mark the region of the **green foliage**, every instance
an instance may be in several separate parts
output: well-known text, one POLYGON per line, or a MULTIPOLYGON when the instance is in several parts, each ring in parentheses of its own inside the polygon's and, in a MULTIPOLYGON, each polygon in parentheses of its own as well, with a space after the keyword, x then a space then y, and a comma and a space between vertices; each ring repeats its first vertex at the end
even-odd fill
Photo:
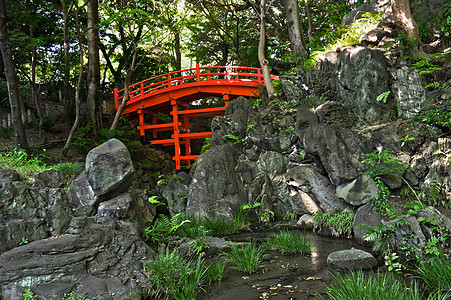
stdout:
POLYGON ((402 147, 409 141, 415 140, 415 138, 413 137, 409 137, 408 133, 405 137, 400 139, 400 140, 402 143, 401 142, 401 147, 402 147))
POLYGON ((209 263, 209 264, 206 270, 206 279, 209 283, 217 281, 220 282, 224 276, 225 264, 225 262, 221 259, 217 259, 216 261, 209 263))
POLYGON ((444 292, 451 292, 451 263, 450 254, 441 252, 438 255, 434 256, 426 261, 421 261, 417 270, 420 278, 424 281, 429 292, 433 293, 444 292))
POLYGON ((207 137, 206 139, 205 137, 205 142, 202 147, 201 152, 201 154, 211 149, 211 143, 212 139, 211 137, 207 137))
POLYGON ((310 254, 311 250, 311 241, 306 238, 305 233, 303 235, 299 232, 284 230, 286 231, 281 231, 277 233, 272 233, 269 237, 266 242, 266 246, 268 249, 277 250, 283 253, 287 252, 289 253, 293 253, 310 254))
POLYGON ((193 249, 194 253, 199 254, 209 247, 206 241, 205 237, 202 236, 197 238, 196 239, 191 241, 188 243, 193 249))
POLYGON ((367 174, 373 178, 379 177, 385 175, 389 175, 402 174, 406 171, 410 169, 408 164, 400 162, 397 156, 393 155, 386 150, 380 152, 376 149, 373 153, 363 154, 364 159, 361 161, 366 165, 366 169, 365 174, 367 174))
POLYGON ((313 66, 319 57, 330 51, 334 51, 338 48, 349 45, 358 44, 361 36, 367 32, 377 24, 383 17, 383 13, 374 14, 366 13, 364 17, 359 19, 355 21, 347 28, 343 30, 341 36, 333 41, 324 46, 322 49, 318 49, 312 52, 308 60, 304 61, 304 68, 308 69, 313 66))
POLYGON ((146 228, 145 233, 146 239, 150 239, 153 242, 163 242, 165 238, 173 234, 181 227, 185 224, 190 222, 189 220, 183 219, 181 213, 175 215, 169 219, 167 216, 160 214, 153 225, 146 228))
POLYGON ((373 243, 373 251, 381 251, 385 255, 390 255, 390 239, 395 233, 397 228, 405 223, 405 219, 402 218, 398 220, 392 225, 388 225, 382 224, 374 226, 376 227, 371 227, 365 224, 361 224, 358 228, 363 228, 366 232, 363 237, 365 241, 373 243))
POLYGON ((73 145, 82 151, 85 152, 92 148, 93 144, 92 145, 92 140, 89 135, 91 133, 94 128, 94 123, 90 123, 85 126, 79 127, 76 132, 75 132, 73 137, 72 144, 73 145))
POLYGON ((235 269, 248 273, 252 273, 256 271, 260 265, 261 258, 265 250, 261 246, 257 247, 255 242, 251 242, 243 245, 242 246, 238 246, 233 243, 229 243, 230 251, 223 254, 233 263, 235 269))
POLYGON ((1 127, 0 130, 0 138, 6 139, 10 139, 13 135, 14 133, 12 128, 7 128, 1 127))
POLYGON ((342 276, 337 273, 334 275, 334 279, 332 283, 327 289, 326 295, 332 300, 355 299, 364 300, 368 299, 375 300, 391 300, 395 299, 400 300, 422 300, 422 294, 416 282, 412 282, 410 288, 404 283, 395 279, 392 273, 374 274, 365 275, 361 270, 347 272, 342 276))
POLYGON ((162 206, 166 206, 166 205, 163 201, 162 203, 159 199, 161 198, 159 196, 153 195, 155 196, 151 196, 148 198, 148 202, 152 204, 156 207, 162 206))
POLYGON ((441 31, 445 36, 449 36, 451 32, 451 4, 446 4, 448 5, 445 5, 440 18, 439 28, 441 31))
POLYGON ((231 134, 225 134, 227 135, 223 136, 227 138, 235 141, 234 144, 236 144, 244 142, 244 139, 240 139, 236 136, 231 134))
POLYGON ((4 153, 0 153, 0 168, 5 169, 15 169, 19 174, 22 178, 29 182, 32 182, 33 176, 37 173, 42 172, 50 168, 38 158, 28 154, 25 150, 19 149, 13 149, 15 150, 4 153))
POLYGON ((377 188, 377 194, 376 198, 371 198, 369 202, 372 206, 379 214, 383 216, 387 216, 390 220, 398 216, 398 212, 391 206, 389 204, 389 191, 388 189, 380 179, 379 177, 376 177, 375 180, 377 188))
MULTIPOLYGON (((91 299, 81 295, 76 296, 74 290, 73 292, 65 294, 62 298, 56 299, 55 295, 48 299, 57 300, 94 300, 97 298, 91 298, 91 299)), ((26 287, 24 292, 20 298, 16 298, 16 299, 21 300, 37 300, 38 298, 31 290, 29 287, 26 287)), ((44 298, 40 298, 38 299, 42 299, 44 298)), ((0 295, 1 297, 1 292, 0 295)))
POLYGON ((144 269, 148 278, 154 289, 154 295, 158 297, 163 295, 166 299, 171 298, 183 300, 195 300, 200 292, 203 291, 203 286, 207 279, 206 272, 201 256, 190 259, 186 259, 176 250, 170 251, 168 247, 160 247, 157 256, 152 260, 144 261, 144 269))
POLYGON ((429 61, 424 58, 420 57, 422 58, 417 58, 417 60, 413 65, 413 67, 417 69, 420 76, 421 75, 425 75, 434 73, 436 71, 442 70, 434 65, 429 61))
POLYGON ((385 92, 380 94, 376 99, 379 103, 380 102, 386 103, 386 102, 388 98, 391 93, 391 91, 387 91, 385 92))
POLYGON ((352 209, 348 208, 340 212, 334 213, 327 213, 329 212, 322 213, 318 213, 313 217, 313 221, 324 226, 332 227, 336 230, 338 234, 343 235, 349 235, 352 233, 353 223, 355 213, 352 209))
POLYGON ((55 164, 52 168, 59 171, 64 174, 69 175, 77 175, 83 171, 84 169, 84 165, 83 163, 75 162, 63 162, 65 163, 60 163, 56 165, 55 164))
POLYGON ((22 237, 21 242, 20 241, 19 246, 24 245, 29 243, 28 239, 24 237, 22 237))

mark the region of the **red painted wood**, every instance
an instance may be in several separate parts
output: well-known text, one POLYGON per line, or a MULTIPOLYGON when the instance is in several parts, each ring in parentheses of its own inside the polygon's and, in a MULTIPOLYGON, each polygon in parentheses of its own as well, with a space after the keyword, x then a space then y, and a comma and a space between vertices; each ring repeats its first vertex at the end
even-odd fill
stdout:
MULTIPOLYGON (((149 130, 153 139, 150 143, 151 145, 174 146, 174 159, 177 169, 181 169, 181 162, 185 162, 189 165, 193 159, 197 159, 198 155, 192 155, 191 150, 190 140, 211 137, 212 132, 204 132, 196 133, 190 132, 189 118, 220 114, 224 112, 229 102, 238 96, 257 97, 259 86, 264 85, 263 75, 260 68, 236 66, 213 66, 201 67, 197 64, 195 68, 190 68, 156 76, 131 85, 129 89, 129 100, 122 114, 138 115, 139 124, 138 128, 141 136, 145 136, 145 130, 149 130), (189 103, 211 96, 222 97, 225 103, 224 107, 218 107, 189 110, 189 103), (157 118, 158 112, 170 110, 173 122, 162 124, 157 124, 157 118), (167 131, 171 132, 171 139, 158 139, 158 132, 167 131), (151 115, 151 125, 145 123, 145 115, 151 115), (180 111, 179 107, 186 108, 180 111), (185 154, 181 153, 183 147, 185 154)), ((114 89, 114 103, 117 111, 123 98, 124 90, 114 89)), ((272 79, 278 79, 274 75, 272 79)))

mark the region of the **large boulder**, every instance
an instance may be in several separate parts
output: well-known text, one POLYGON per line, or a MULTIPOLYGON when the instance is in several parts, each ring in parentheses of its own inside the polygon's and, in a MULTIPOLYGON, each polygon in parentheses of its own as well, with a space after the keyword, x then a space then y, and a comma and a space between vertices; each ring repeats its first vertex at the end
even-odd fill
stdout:
POLYGON ((351 249, 347 250, 336 251, 328 255, 327 262, 328 266, 332 268, 343 269, 372 269, 377 265, 377 261, 374 256, 367 252, 359 249, 351 249))
POLYGON ((341 185, 337 187, 336 192, 337 196, 342 199, 346 202, 354 206, 359 206, 368 203, 371 198, 375 198, 377 195, 377 189, 376 185, 374 181, 370 176, 366 175, 361 175, 356 179, 352 182, 341 185))
POLYGON ((133 164, 129 153, 125 145, 120 141, 114 138, 113 138, 90 151, 86 157, 85 168, 87 180, 96 196, 100 198, 113 197, 127 191, 130 186, 132 177, 134 170, 133 164))
POLYGON ((124 143, 114 138, 91 150, 86 157, 85 170, 70 184, 70 195, 75 205, 80 206, 92 206, 97 207, 99 203, 113 198, 125 192, 130 188, 132 177, 134 173, 134 167, 130 155, 124 143))
POLYGON ((370 144, 356 133, 348 129, 337 130, 325 125, 319 124, 311 125, 302 130, 298 131, 298 135, 304 146, 304 150, 309 154, 315 155, 319 157, 322 164, 326 170, 331 181, 337 186, 351 181, 358 177, 364 171, 364 167, 361 161, 361 154, 370 152, 370 144))
POLYGON ((356 241, 364 245, 369 246, 373 244, 364 239, 365 234, 369 231, 364 227, 368 226, 372 228, 382 224, 382 218, 380 214, 374 209, 372 205, 368 203, 360 207, 357 211, 354 217, 353 225, 354 237, 356 241))
POLYGON ((192 178, 189 190, 187 206, 186 210, 187 214, 200 218, 221 217, 219 218, 233 219, 234 211, 247 202, 247 198, 241 181, 238 174, 235 170, 237 162, 231 145, 225 144, 217 146, 199 156, 196 166, 191 172, 192 178))
MULTIPOLYGON (((166 179, 164 183, 159 185, 156 189, 159 194, 167 205, 171 216, 173 216, 179 213, 186 211, 186 207, 189 190, 188 186, 183 178, 179 176, 175 177, 170 177, 166 179)), ((187 181, 192 180, 187 178, 186 177, 187 181)))
POLYGON ((122 299, 126 296, 130 299, 141 299, 145 297, 146 283, 147 279, 142 267, 142 259, 153 259, 153 252, 139 237, 137 227, 132 224, 105 218, 82 218, 73 218, 67 233, 59 237, 37 241, 13 249, 0 255, 0 285, 3 299, 19 299, 27 287, 40 299, 47 299, 52 296, 59 298, 65 294, 75 291, 75 295, 82 295, 90 298, 103 299, 122 299))

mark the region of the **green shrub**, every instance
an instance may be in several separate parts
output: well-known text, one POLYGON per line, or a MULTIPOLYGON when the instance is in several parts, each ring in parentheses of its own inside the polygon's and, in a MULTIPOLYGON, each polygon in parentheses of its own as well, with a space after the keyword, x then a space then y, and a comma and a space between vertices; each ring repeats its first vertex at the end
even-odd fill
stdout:
POLYGON ((414 281, 409 288, 402 282, 395 279, 392 273, 375 274, 366 275, 360 270, 347 273, 344 275, 335 274, 333 282, 327 289, 326 294, 330 300, 352 300, 350 299, 359 300, 405 300, 422 300, 422 294, 419 290, 418 284, 414 281))
POLYGON ((385 175, 394 175, 398 174, 402 175, 406 171, 410 169, 408 164, 400 162, 398 157, 390 153, 386 150, 380 152, 376 149, 373 153, 363 154, 364 159, 361 161, 366 165, 366 169, 365 173, 374 178, 385 175))
POLYGON ((83 163, 73 162, 63 162, 65 163, 60 163, 56 165, 55 164, 52 168, 59 171, 64 174, 69 175, 77 175, 83 171, 84 169, 84 165, 83 163))
POLYGON ((276 249, 281 252, 308 254, 311 252, 311 242, 306 238, 305 234, 301 234, 300 232, 292 231, 285 230, 278 233, 272 233, 266 242, 266 247, 269 249, 276 249))
POLYGON ((418 268, 419 277, 424 281, 428 290, 433 293, 451 291, 451 259, 449 254, 440 253, 438 256, 434 256, 426 261, 421 261, 418 268))
POLYGON ((160 247, 157 255, 154 260, 144 262, 144 270, 154 288, 154 292, 157 297, 163 295, 167 298, 194 300, 203 289, 202 287, 206 281, 206 271, 201 256, 191 259, 186 259, 180 255, 178 251, 175 250, 171 252, 168 247, 160 247))
POLYGON ((224 275, 225 266, 225 262, 221 259, 219 259, 209 264, 206 270, 206 279, 209 283, 216 281, 221 281, 224 275))
POLYGON ((233 263, 235 269, 237 269, 243 272, 252 273, 256 271, 260 265, 261 257, 265 250, 261 247, 257 247, 255 242, 251 242, 246 244, 239 247, 233 243, 229 244, 230 248, 230 252, 224 253, 227 258, 233 263))
POLYGON ((334 228, 338 234, 343 235, 349 235, 352 233, 353 223, 355 212, 351 209, 347 208, 341 212, 335 213, 317 213, 312 219, 319 224, 330 227, 334 228))
POLYGON ((183 219, 183 215, 179 213, 170 218, 164 215, 160 214, 153 225, 145 229, 145 234, 146 238, 151 240, 153 242, 159 242, 157 243, 163 242, 165 238, 173 234, 180 228, 185 224, 190 222, 189 220, 183 219))

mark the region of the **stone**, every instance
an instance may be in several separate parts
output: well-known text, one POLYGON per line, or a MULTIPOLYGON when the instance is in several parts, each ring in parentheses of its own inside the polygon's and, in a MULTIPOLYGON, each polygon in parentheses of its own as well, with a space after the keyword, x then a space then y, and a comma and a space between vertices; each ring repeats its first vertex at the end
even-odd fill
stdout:
POLYGON ((388 122, 392 117, 390 101, 376 101, 376 98, 383 93, 389 91, 389 75, 387 71, 387 62, 383 51, 359 46, 348 46, 340 49, 337 59, 336 67, 337 77, 337 97, 342 99, 341 103, 352 111, 359 123, 363 125, 374 125, 388 122))
MULTIPOLYGON (((284 176, 287 182, 290 187, 297 187, 297 189, 302 191, 302 186, 306 187, 304 191, 313 196, 315 201, 321 209, 321 210, 329 212, 336 210, 344 210, 347 206, 343 201, 336 197, 334 187, 327 178, 318 173, 315 169, 307 165, 302 165, 291 168, 284 176)), ((319 212, 308 211, 312 214, 319 212)))
POLYGON ((313 223, 313 216, 308 214, 305 214, 301 216, 297 222, 297 226, 303 229, 313 229, 314 224, 313 223))
POLYGON ((336 129, 345 128, 350 128, 354 127, 356 123, 356 119, 353 113, 346 107, 342 104, 337 102, 332 101, 328 101, 316 108, 315 112, 318 117, 319 123, 324 124, 336 129))
POLYGON ((186 210, 187 214, 199 218, 208 218, 215 217, 233 220, 234 212, 247 202, 247 198, 241 180, 235 170, 237 163, 232 146, 228 144, 224 144, 216 147, 200 155, 197 161, 196 167, 191 172, 192 180, 189 187, 188 200, 186 210))
POLYGON ((113 138, 90 151, 87 156, 85 166, 86 178, 94 193, 99 199, 110 199, 128 190, 130 186, 132 177, 134 170, 133 164, 129 153, 125 145, 120 141, 114 138, 113 138))
POLYGON ((286 172, 286 168, 288 163, 288 161, 287 157, 277 152, 269 151, 268 152, 264 152, 260 157, 259 162, 258 160, 259 169, 264 172, 268 174, 275 175, 280 175, 286 172))
POLYGON ((342 198, 346 202, 354 206, 360 206, 368 203, 371 198, 376 198, 377 194, 377 189, 376 185, 374 181, 370 176, 366 175, 361 175, 356 179, 352 182, 341 185, 336 188, 336 193, 337 197, 342 198))
POLYGON ((156 189, 159 194, 167 205, 171 216, 173 216, 179 213, 186 211, 186 206, 188 198, 189 189, 187 185, 179 180, 175 178, 169 178, 165 181, 168 183, 159 185, 156 189))
POLYGON ((34 187, 43 188, 63 188, 66 183, 66 176, 64 176, 61 172, 54 169, 50 169, 36 174, 33 178, 33 185, 34 187))
POLYGON ((84 171, 72 181, 69 187, 69 193, 71 201, 77 206, 98 206, 99 201, 94 192, 87 179, 86 171, 84 171))
POLYGON ((289 102, 298 103, 303 100, 308 96, 309 92, 308 82, 307 75, 303 72, 298 72, 297 74, 291 75, 286 75, 280 76, 280 84, 284 93, 284 94, 289 102))
POLYGON ((309 154, 318 156, 330 179, 336 186, 349 182, 353 180, 363 173, 364 167, 361 161, 361 153, 370 153, 370 146, 369 142, 354 132, 348 129, 342 129, 338 130, 322 124, 308 126, 306 129, 297 132, 299 138, 304 146, 304 150, 309 154))
POLYGON ((426 244, 426 238, 417 219, 411 216, 410 217, 403 216, 399 217, 399 218, 385 222, 384 221, 384 225, 393 226, 398 223, 402 218, 406 221, 397 226, 395 232, 390 240, 390 244, 393 248, 395 252, 399 252, 406 251, 402 249, 409 249, 416 250, 419 254, 421 250, 426 244))
POLYGON ((354 237, 356 241, 363 245, 370 246, 373 244, 365 240, 364 235, 368 232, 363 225, 369 226, 369 227, 373 228, 379 225, 382 225, 382 218, 380 214, 375 210, 372 205, 368 203, 360 207, 356 212, 354 218, 353 225, 354 237))
POLYGON ((353 269, 371 269, 377 266, 377 261, 374 256, 367 252, 359 249, 351 249, 347 250, 344 250, 332 252, 327 259, 327 263, 329 267, 339 269, 344 269, 348 270, 353 269))
POLYGON ((15 299, 21 297, 26 287, 30 287, 33 293, 43 298, 48 298, 54 294, 55 298, 60 298, 65 294, 75 290, 76 295, 100 299, 122 299, 126 297, 137 300, 145 297, 145 291, 147 287, 147 278, 143 271, 142 260, 153 258, 155 252, 140 239, 138 229, 136 225, 107 218, 94 217, 90 218, 73 218, 66 234, 55 238, 39 240, 13 249, 0 255, 0 285, 3 299, 15 299))
POLYGON ((8 181, 18 181, 20 180, 20 176, 16 170, 8 169, 0 169, 0 189, 3 184, 3 182, 8 181))
POLYGON ((426 220, 431 220, 435 223, 432 226, 440 228, 445 228, 451 231, 451 219, 446 216, 439 211, 435 208, 431 206, 429 206, 424 208, 417 213, 417 217, 419 218, 423 218, 426 220))
POLYGON ((125 218, 130 207, 132 201, 130 193, 124 193, 110 200, 100 203, 98 209, 98 216, 103 217, 111 218, 119 220, 125 218))
POLYGON ((402 175, 396 174, 385 174, 380 176, 381 180, 391 189, 395 189, 401 187, 402 183, 403 185, 402 175))

